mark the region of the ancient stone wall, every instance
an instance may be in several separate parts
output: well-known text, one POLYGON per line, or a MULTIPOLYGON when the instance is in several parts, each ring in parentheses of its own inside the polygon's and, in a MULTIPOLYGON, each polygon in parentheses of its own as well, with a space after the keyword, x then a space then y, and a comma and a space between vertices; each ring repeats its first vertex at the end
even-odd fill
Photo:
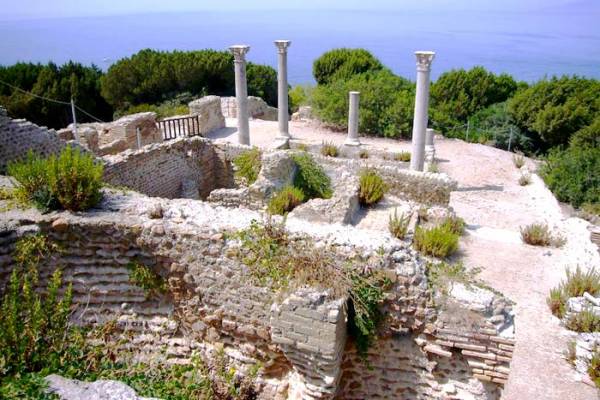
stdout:
POLYGON ((184 138, 145 147, 140 150, 129 150, 117 155, 103 157, 106 162, 104 178, 106 182, 116 186, 123 186, 145 194, 149 196, 172 198, 191 198, 195 199, 204 198, 213 190, 220 187, 231 187, 233 183, 231 168, 226 150, 227 146, 219 147, 215 146, 208 140, 198 137, 184 138))
POLYGON ((8 162, 22 158, 31 150, 35 153, 45 156, 60 152, 66 145, 66 141, 59 138, 54 130, 41 127, 22 119, 13 119, 8 116, 6 110, 0 106, 0 173, 4 172, 8 162))
MULTIPOLYGON (((248 96, 248 115, 252 118, 273 121, 277 121, 278 117, 278 113, 277 108, 269 106, 263 99, 253 96, 248 96)), ((237 103, 235 97, 221 97, 221 106, 222 112, 225 118, 237 118, 237 103)))
POLYGON ((218 129, 225 127, 225 121, 221 107, 221 99, 217 96, 207 96, 193 101, 189 103, 190 115, 197 115, 199 118, 199 131, 193 133, 198 134, 203 136, 212 131, 218 129))

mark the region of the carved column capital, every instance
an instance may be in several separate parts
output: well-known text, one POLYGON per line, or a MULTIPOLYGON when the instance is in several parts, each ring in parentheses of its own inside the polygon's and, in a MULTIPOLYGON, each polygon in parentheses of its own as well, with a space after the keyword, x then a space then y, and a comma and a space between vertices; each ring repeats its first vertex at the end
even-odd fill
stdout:
POLYGON ((287 48, 291 45, 291 41, 289 40, 275 40, 274 43, 277 47, 278 49, 278 53, 283 54, 287 52, 287 48))
POLYGON ((434 52, 430 51, 416 51, 415 54, 417 59, 417 63, 416 63, 418 72, 419 71, 430 71, 431 67, 431 64, 434 58, 435 54, 434 52))
POLYGON ((234 57, 234 61, 237 62, 245 62, 245 57, 246 53, 250 50, 250 46, 246 45, 234 45, 229 47, 229 49, 233 55, 234 57))

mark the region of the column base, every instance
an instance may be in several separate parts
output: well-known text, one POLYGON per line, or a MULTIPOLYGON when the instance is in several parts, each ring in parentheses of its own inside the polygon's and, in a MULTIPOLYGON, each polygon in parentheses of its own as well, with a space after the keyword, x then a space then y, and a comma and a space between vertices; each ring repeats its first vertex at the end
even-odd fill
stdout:
POLYGON ((360 139, 352 139, 348 138, 344 143, 344 145, 349 146, 360 146, 361 144, 359 140, 360 139))

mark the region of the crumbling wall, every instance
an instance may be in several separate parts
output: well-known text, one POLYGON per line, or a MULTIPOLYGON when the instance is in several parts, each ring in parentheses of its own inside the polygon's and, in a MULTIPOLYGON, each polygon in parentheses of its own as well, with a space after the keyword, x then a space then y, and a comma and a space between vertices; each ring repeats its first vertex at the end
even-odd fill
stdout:
POLYGON ((231 169, 226 150, 213 145, 210 141, 197 137, 192 138, 184 138, 145 147, 136 151, 129 150, 117 155, 103 157, 106 162, 104 177, 105 181, 113 185, 126 187, 153 197, 178 198, 191 198, 196 199, 205 198, 215 188, 233 186, 233 179, 231 169))
POLYGON ((67 145, 66 141, 61 139, 54 130, 38 126, 28 121, 21 119, 13 119, 8 116, 6 110, 0 106, 0 173, 6 170, 7 163, 24 157, 27 153, 30 150, 37 154, 45 156, 52 154, 58 153, 67 145))
POLYGON ((225 127, 225 120, 221 108, 221 99, 217 96, 207 96, 193 101, 189 103, 190 115, 197 115, 199 118, 199 130, 192 133, 196 134, 205 135, 211 131, 225 127))

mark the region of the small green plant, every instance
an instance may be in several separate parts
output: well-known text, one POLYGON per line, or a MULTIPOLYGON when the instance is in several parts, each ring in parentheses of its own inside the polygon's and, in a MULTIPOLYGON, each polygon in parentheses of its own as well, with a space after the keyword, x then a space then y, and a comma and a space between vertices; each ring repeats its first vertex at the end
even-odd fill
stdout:
POLYGON ((297 149, 300 151, 307 152, 309 149, 307 144, 303 143, 299 143, 297 146, 297 149))
POLYGON ((286 186, 276 193, 270 200, 267 208, 269 213, 283 215, 293 210, 296 206, 301 205, 305 198, 304 194, 301 189, 291 186, 286 186))
POLYGON ((469 273, 462 263, 455 263, 438 262, 434 263, 428 263, 427 266, 426 272, 428 279, 429 288, 439 290, 443 293, 447 293, 450 282, 458 282, 466 284, 472 281, 474 276, 478 271, 476 270, 469 273))
POLYGON ((331 197, 333 193, 331 185, 331 181, 329 177, 321 166, 315 162, 311 155, 307 153, 300 153, 298 154, 292 155, 298 169, 294 179, 294 186, 301 189, 307 199, 318 198, 323 198, 327 199, 331 197))
POLYGON ((466 225, 464 220, 457 216, 449 216, 444 218, 440 225, 443 228, 449 231, 458 235, 463 235, 464 231, 466 225))
POLYGON ((437 163, 433 162, 429 164, 428 168, 428 172, 433 173, 439 173, 439 167, 437 163))
POLYGON ((522 174, 519 179, 518 182, 520 186, 526 186, 530 184, 531 184, 531 176, 528 174, 522 174))
POLYGON ((578 266, 573 273, 569 268, 566 272, 566 279, 561 282, 558 287, 552 289, 547 302, 553 314, 562 319, 566 310, 566 303, 569 297, 581 297, 586 292, 594 296, 600 295, 600 274, 593 267, 585 272, 578 266))
POLYGON ((585 309, 580 312, 571 314, 564 324, 569 329, 573 331, 587 333, 596 332, 600 331, 600 317, 596 315, 592 309, 585 309))
POLYGON ((359 158, 362 159, 368 159, 369 157, 369 152, 365 149, 361 149, 359 153, 359 158))
POLYGON ((367 168, 361 171, 359 179, 359 202, 364 206, 370 206, 379 202, 383 197, 388 188, 387 184, 385 183, 383 179, 375 169, 367 168))
POLYGON ((538 246, 548 246, 561 247, 565 242, 565 238, 559 235, 555 235, 550 232, 549 227, 545 224, 539 224, 535 223, 521 228, 521 237, 523 242, 531 245, 538 246))
POLYGON ((571 365, 575 365, 576 357, 576 341, 574 340, 570 340, 567 345, 567 349, 564 354, 565 358, 571 365))
POLYGON ((411 159, 411 153, 406 151, 400 151, 402 152, 394 153, 394 160, 396 161, 405 162, 409 162, 411 159))
POLYGON ((339 153, 339 149, 333 142, 329 142, 325 141, 322 144, 321 149, 320 151, 323 156, 334 157, 338 157, 339 153))
POLYGON ((447 227, 441 226, 438 226, 428 229, 417 226, 413 240, 416 249, 424 253, 424 254, 442 258, 452 255, 458 248, 459 235, 451 231, 447 227))
POLYGON ((515 167, 519 169, 525 165, 525 160, 523 155, 518 153, 517 153, 513 155, 513 163, 515 166, 515 167))
POLYGON ((600 348, 595 347, 590 360, 588 367, 588 373, 593 382, 595 383, 596 387, 600 388, 600 348))
POLYGON ((129 275, 129 279, 131 283, 142 288, 145 291, 147 298, 157 295, 163 294, 167 292, 167 285, 162 277, 159 275, 151 268, 138 262, 132 262, 128 264, 129 275))
POLYGON ((57 158, 54 154, 46 159, 35 155, 30 151, 24 160, 8 164, 8 172, 18 183, 17 192, 19 197, 31 202, 38 208, 43 211, 53 210, 62 208, 73 211, 80 211, 88 209, 96 205, 100 200, 102 196, 101 190, 102 186, 103 166, 95 161, 93 156, 82 152, 77 148, 66 146, 57 158))
POLYGON ((236 172, 235 173, 236 177, 243 179, 249 185, 255 182, 258 177, 262 166, 261 153, 258 148, 253 148, 243 152, 233 159, 233 163, 236 168, 236 172))
POLYGON ((408 227, 410 220, 410 215, 405 216, 405 215, 401 213, 399 217, 397 213, 397 209, 394 209, 394 213, 389 215, 388 228, 390 233, 395 237, 399 239, 404 239, 407 233, 408 227))

